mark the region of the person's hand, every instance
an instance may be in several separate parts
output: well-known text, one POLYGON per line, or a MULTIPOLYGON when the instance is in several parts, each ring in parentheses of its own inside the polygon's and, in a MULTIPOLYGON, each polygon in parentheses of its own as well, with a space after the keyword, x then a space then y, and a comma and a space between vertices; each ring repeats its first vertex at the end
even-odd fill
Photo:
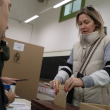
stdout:
POLYGON ((7 96, 9 101, 8 104, 12 103, 13 101, 14 103, 15 97, 16 94, 12 92, 7 92, 6 95, 7 96))
POLYGON ((72 77, 71 77, 65 82, 64 89, 67 93, 68 92, 74 87, 83 87, 84 85, 83 81, 81 80, 83 79, 72 77))
POLYGON ((52 87, 55 91, 55 93, 56 95, 59 90, 59 85, 62 83, 58 80, 53 80, 49 82, 51 89, 52 87))
POLYGON ((0 52, 3 52, 3 49, 1 47, 0 52))
POLYGON ((6 85, 11 85, 12 83, 16 83, 18 81, 16 80, 20 80, 15 78, 2 77, 1 78, 3 83, 8 84, 6 85))

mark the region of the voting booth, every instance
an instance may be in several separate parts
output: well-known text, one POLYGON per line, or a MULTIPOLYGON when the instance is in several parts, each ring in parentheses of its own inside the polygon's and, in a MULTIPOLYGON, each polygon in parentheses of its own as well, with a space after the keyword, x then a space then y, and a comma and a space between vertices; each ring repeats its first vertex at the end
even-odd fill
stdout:
POLYGON ((4 68, 2 74, 3 77, 17 78, 20 79, 29 79, 26 81, 18 81, 16 85, 16 91, 15 89, 16 95, 17 95, 21 97, 29 100, 34 99, 36 98, 40 74, 42 62, 43 57, 44 47, 34 45, 18 41, 7 38, 6 39, 6 40, 10 49, 10 58, 9 60, 5 62, 4 68))

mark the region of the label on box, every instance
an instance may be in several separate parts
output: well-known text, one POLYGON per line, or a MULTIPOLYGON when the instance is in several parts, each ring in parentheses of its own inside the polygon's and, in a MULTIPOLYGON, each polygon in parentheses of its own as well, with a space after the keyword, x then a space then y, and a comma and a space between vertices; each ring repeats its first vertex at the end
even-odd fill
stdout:
POLYGON ((24 51, 24 48, 25 44, 14 42, 14 45, 13 49, 19 51, 24 51))

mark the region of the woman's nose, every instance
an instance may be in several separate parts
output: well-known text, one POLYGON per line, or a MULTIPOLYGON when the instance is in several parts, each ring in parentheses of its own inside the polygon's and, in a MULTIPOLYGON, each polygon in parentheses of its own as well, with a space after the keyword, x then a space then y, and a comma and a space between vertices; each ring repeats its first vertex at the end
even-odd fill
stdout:
POLYGON ((80 30, 84 30, 86 28, 85 25, 82 24, 80 27, 80 30))
POLYGON ((6 30, 9 28, 9 25, 7 25, 6 30))

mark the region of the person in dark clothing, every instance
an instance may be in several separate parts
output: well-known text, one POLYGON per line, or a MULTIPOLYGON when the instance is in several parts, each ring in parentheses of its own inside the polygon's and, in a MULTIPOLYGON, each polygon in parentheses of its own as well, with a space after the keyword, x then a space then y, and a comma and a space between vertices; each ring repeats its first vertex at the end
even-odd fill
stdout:
POLYGON ((6 110, 5 105, 5 100, 7 99, 4 99, 8 97, 5 97, 4 91, 4 87, 0 78, 0 110, 6 110))
POLYGON ((5 38, 5 34, 2 38, 0 45, 0 78, 2 76, 2 72, 4 65, 4 61, 8 61, 10 56, 10 53, 9 48, 6 43, 5 38))
MULTIPOLYGON (((16 80, 18 79, 4 77, 1 77, 2 76, 2 72, 4 65, 4 61, 8 61, 10 56, 10 53, 9 48, 6 43, 5 39, 5 35, 3 35, 3 36, 0 43, 0 74, 1 79, 3 82, 4 83, 9 85, 13 83, 16 83, 15 79, 16 80)), ((6 105, 13 102, 15 98, 14 99, 15 93, 9 92, 8 91, 5 95, 5 98, 4 102, 5 100, 5 105, 6 105)))
MULTIPOLYGON (((1 43, 1 39, 3 35, 4 35, 6 30, 8 26, 9 13, 11 5, 10 0, 0 0, 0 41, 1 43)), ((4 89, 1 78, 0 79, 0 110, 6 110, 5 103, 5 96, 4 89)))
MULTIPOLYGON (((0 43, 0 48, 1 46, 0 51, 0 76, 2 80, 3 82, 4 83, 9 85, 13 83, 16 83, 15 79, 16 80, 18 79, 4 77, 1 77, 2 76, 2 72, 4 65, 4 61, 8 61, 10 56, 10 53, 9 48, 6 43, 5 39, 5 35, 3 35, 3 36, 0 43)), ((5 105, 6 105, 13 102, 15 98, 14 99, 15 93, 11 92, 7 92, 5 95, 5 99, 4 102, 5 100, 5 105)))
MULTIPOLYGON (((4 83, 9 85, 13 83, 16 83, 15 79, 16 80, 18 80, 14 78, 2 77, 1 76, 2 76, 2 72, 4 65, 4 61, 8 61, 10 56, 10 53, 9 48, 6 43, 5 39, 5 35, 3 35, 3 36, 0 43, 0 48, 1 46, 0 51, 0 76, 2 81, 4 83)), ((15 98, 15 93, 11 92, 7 92, 5 95, 5 99, 4 102, 5 100, 5 105, 6 105, 13 102, 15 98)))

